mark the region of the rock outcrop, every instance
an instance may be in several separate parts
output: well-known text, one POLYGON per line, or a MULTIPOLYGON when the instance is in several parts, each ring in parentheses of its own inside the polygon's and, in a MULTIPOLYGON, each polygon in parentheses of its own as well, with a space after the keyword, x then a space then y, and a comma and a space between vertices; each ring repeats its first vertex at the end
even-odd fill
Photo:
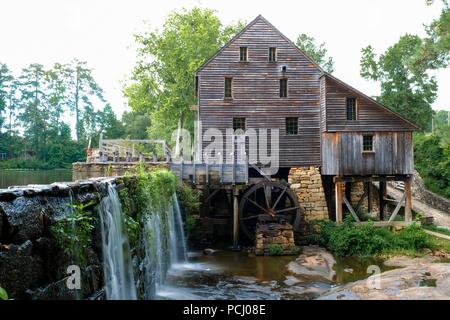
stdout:
POLYGON ((406 299, 429 300, 450 300, 450 263, 441 263, 436 257, 427 256, 427 257, 414 259, 406 257, 397 257, 387 260, 384 264, 389 266, 398 267, 397 269, 386 271, 378 275, 373 275, 367 279, 358 281, 333 289, 324 295, 319 299, 344 300, 402 300, 406 299))

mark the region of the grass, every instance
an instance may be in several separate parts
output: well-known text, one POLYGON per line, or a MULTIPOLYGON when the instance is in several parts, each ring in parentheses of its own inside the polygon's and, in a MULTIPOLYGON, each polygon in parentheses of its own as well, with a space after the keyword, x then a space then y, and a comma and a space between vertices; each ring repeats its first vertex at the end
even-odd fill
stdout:
POLYGON ((440 233, 445 235, 450 236, 450 230, 446 228, 441 227, 434 225, 430 225, 428 226, 423 226, 424 229, 435 232, 440 233))

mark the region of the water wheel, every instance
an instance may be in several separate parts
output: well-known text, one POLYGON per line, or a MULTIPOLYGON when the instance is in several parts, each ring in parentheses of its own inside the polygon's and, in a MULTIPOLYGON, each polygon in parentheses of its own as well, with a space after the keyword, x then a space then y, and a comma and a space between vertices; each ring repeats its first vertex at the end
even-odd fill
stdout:
POLYGON ((239 221, 242 232, 252 241, 255 237, 256 222, 270 220, 280 222, 285 221, 293 225, 295 229, 298 225, 302 212, 295 194, 286 183, 275 181, 267 181, 259 182, 248 189, 243 195, 240 202, 239 211, 239 221))

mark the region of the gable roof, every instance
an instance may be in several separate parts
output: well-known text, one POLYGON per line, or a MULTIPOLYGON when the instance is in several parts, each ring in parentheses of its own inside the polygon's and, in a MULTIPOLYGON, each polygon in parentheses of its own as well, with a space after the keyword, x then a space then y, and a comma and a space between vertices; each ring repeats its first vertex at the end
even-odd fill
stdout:
POLYGON ((325 77, 327 77, 331 79, 350 90, 372 102, 381 108, 395 116, 406 123, 407 125, 411 127, 411 129, 416 130, 420 129, 417 125, 402 116, 388 107, 379 102, 365 94, 349 85, 341 80, 330 74, 324 71, 320 78, 325 77))
POLYGON ((267 24, 271 28, 280 36, 292 46, 297 49, 298 52, 305 56, 306 59, 323 73, 325 71, 304 52, 299 48, 287 37, 283 34, 267 20, 260 14, 252 21, 248 24, 238 33, 221 48, 210 58, 203 63, 195 72, 195 74, 201 71, 212 61, 221 53, 227 48, 244 33, 253 26, 256 22, 261 21, 267 24))

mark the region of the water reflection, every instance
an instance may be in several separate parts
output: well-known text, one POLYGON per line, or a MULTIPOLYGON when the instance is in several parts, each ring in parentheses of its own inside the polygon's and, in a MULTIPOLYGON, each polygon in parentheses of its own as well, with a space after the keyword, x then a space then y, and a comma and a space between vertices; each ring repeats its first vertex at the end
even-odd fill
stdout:
POLYGON ((55 182, 68 182, 72 181, 72 170, 68 169, 42 170, 10 170, 0 169, 0 188, 6 188, 10 186, 15 186, 33 184, 47 184, 55 182))

